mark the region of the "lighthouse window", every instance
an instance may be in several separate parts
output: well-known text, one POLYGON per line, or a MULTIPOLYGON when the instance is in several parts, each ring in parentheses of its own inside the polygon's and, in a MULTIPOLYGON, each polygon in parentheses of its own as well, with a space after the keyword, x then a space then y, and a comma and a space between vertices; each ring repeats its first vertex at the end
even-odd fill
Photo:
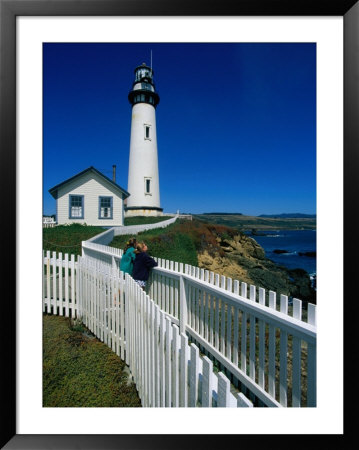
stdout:
POLYGON ((149 194, 150 192, 150 181, 151 181, 150 179, 146 179, 145 181, 146 183, 145 188, 146 190, 146 194, 149 194))
POLYGON ((151 140, 149 139, 151 139, 150 136, 150 127, 149 125, 145 125, 145 139, 151 140))
POLYGON ((100 196, 99 199, 99 218, 102 219, 112 219, 113 217, 113 198, 111 197, 104 197, 100 196))

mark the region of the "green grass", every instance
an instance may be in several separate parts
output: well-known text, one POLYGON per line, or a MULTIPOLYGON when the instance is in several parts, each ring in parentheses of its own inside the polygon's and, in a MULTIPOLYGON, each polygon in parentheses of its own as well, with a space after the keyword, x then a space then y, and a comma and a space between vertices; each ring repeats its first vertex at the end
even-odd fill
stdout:
MULTIPOLYGON (((193 265, 198 265, 198 262, 195 243, 188 234, 181 230, 181 225, 182 221, 178 221, 165 228, 161 228, 150 230, 137 234, 136 237, 138 242, 144 241, 148 246, 148 253, 152 256, 193 265)), ((110 245, 117 248, 124 248, 128 239, 135 236, 125 235, 116 236, 110 245)))
POLYGON ((129 381, 125 363, 103 343, 97 339, 80 323, 71 323, 71 319, 55 316, 43 315, 43 407, 140 407, 141 405, 135 385, 129 381))
POLYGON ((124 223, 125 226, 134 225, 151 224, 161 222, 172 218, 173 217, 169 216, 149 217, 143 216, 133 216, 135 217, 131 217, 125 218, 124 223))
POLYGON ((94 226, 90 226, 79 224, 73 224, 69 225, 61 225, 51 228, 43 228, 43 249, 52 251, 72 254, 77 255, 81 255, 81 242, 89 239, 96 235, 105 231, 104 227, 94 226))

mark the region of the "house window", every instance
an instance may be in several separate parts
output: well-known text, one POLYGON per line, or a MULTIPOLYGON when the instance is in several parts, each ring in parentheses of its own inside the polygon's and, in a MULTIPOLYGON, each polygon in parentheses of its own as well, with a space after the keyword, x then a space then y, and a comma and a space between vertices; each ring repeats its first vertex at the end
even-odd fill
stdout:
POLYGON ((151 194, 151 180, 147 178, 146 180, 145 178, 145 193, 147 194, 151 194))
POLYGON ((69 219, 73 218, 82 219, 84 218, 84 196, 80 195, 70 195, 69 198, 69 219))
POLYGON ((143 138, 150 140, 151 140, 150 133, 150 125, 146 125, 144 126, 145 132, 145 137, 143 138))
POLYGON ((99 218, 102 219, 112 219, 113 217, 113 197, 99 197, 99 218))

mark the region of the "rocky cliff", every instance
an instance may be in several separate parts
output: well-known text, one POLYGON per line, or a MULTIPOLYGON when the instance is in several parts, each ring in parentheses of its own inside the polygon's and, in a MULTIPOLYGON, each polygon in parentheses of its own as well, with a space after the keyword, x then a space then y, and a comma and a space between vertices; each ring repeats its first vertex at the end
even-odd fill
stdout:
POLYGON ((282 266, 278 265, 266 258, 264 249, 253 239, 241 233, 235 235, 233 231, 222 232, 224 230, 218 230, 218 226, 211 226, 211 231, 215 236, 219 251, 215 251, 216 244, 211 246, 198 252, 198 261, 200 267, 247 283, 283 294, 301 299, 305 302, 316 303, 316 293, 311 287, 309 275, 303 269, 290 270, 282 266))

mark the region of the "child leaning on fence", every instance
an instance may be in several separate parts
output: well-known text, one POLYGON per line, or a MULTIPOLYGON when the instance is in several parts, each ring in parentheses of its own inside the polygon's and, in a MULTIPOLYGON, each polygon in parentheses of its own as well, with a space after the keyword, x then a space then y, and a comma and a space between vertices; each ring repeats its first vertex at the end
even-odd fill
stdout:
POLYGON ((136 257, 134 263, 132 275, 133 279, 145 290, 146 283, 149 277, 150 269, 153 267, 157 266, 157 262, 153 258, 147 254, 148 246, 143 242, 138 244, 137 243, 135 254, 136 252, 136 257))
POLYGON ((123 255, 121 259, 120 266, 120 271, 132 275, 133 268, 133 264, 136 256, 135 253, 135 248, 137 244, 137 242, 135 238, 131 238, 126 244, 123 255))

